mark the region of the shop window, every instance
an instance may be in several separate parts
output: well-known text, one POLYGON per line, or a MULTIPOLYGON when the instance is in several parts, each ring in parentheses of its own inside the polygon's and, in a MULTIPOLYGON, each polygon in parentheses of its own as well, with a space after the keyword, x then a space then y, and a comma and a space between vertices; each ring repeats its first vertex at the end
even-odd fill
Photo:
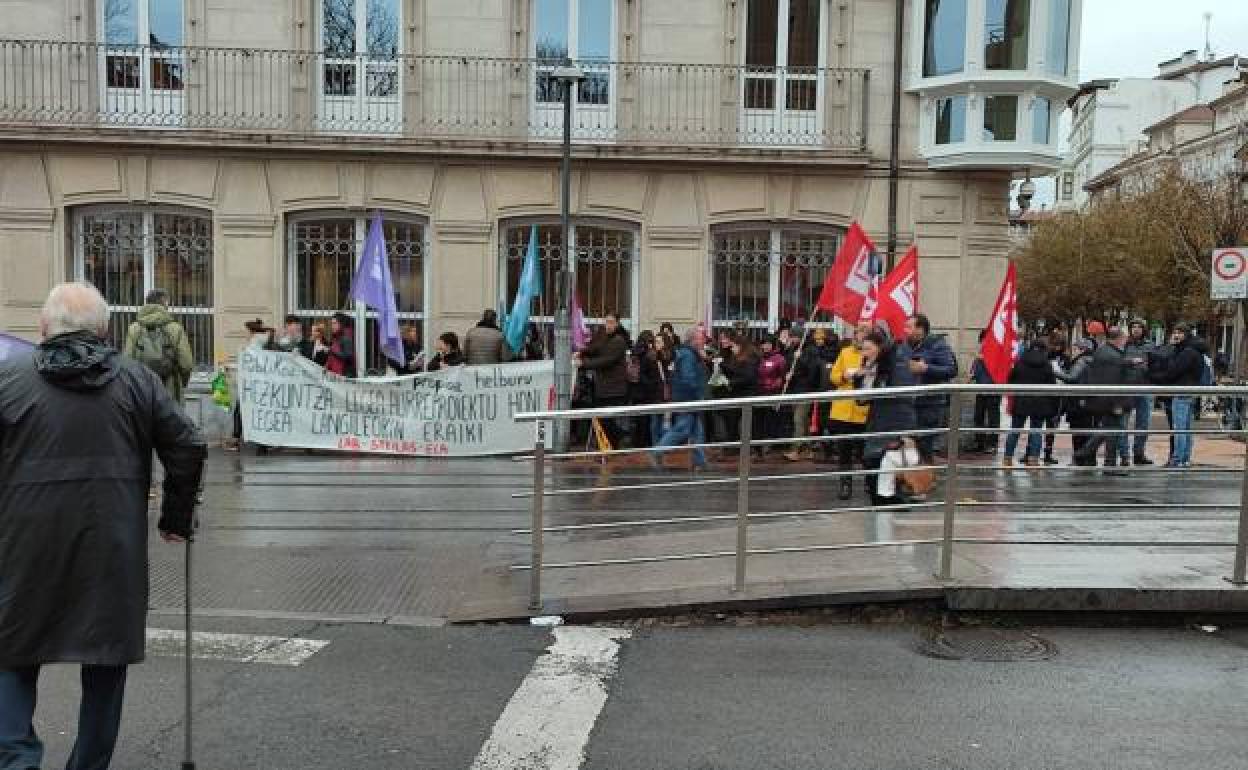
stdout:
MULTIPOLYGON (((358 308, 349 297, 351 284, 367 235, 371 218, 362 214, 326 212, 293 216, 288 225, 288 305, 290 313, 297 316, 307 325, 326 323, 335 312, 346 312, 364 321, 362 339, 369 370, 384 369, 385 362, 376 350, 375 310, 358 308)), ((383 232, 400 325, 416 328, 416 339, 425 340, 425 229, 423 223, 404 216, 383 212, 383 232)))
POLYGON ((198 367, 211 368, 214 363, 214 308, 212 220, 210 216, 193 212, 142 207, 92 208, 77 211, 74 216, 75 278, 96 285, 110 305, 110 330, 113 344, 123 346, 127 331, 150 290, 158 288, 168 292, 171 312, 185 327, 198 367))
POLYGON ((782 320, 808 319, 834 260, 842 235, 840 231, 814 226, 791 225, 779 227, 727 227, 715 230, 710 261, 712 291, 711 302, 712 326, 723 328, 742 324, 758 331, 774 331, 782 320))

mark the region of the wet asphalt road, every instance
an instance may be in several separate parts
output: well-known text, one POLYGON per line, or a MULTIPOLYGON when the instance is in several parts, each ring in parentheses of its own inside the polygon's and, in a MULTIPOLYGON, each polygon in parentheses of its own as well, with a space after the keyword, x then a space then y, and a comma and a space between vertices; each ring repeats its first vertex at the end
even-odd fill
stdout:
MULTIPOLYGON (((591 770, 657 768, 736 770, 776 768, 1018 769, 1228 770, 1248 766, 1243 710, 1248 687, 1248 632, 1147 629, 1036 629, 1059 649, 1054 660, 1022 663, 974 663, 931 659, 914 651, 919 629, 904 625, 808 627, 637 628, 620 646, 617 672, 607 681, 607 702, 588 739, 583 766, 591 770)), ((199 768, 338 770, 346 768, 469 768, 504 707, 550 641, 550 631, 521 627, 406 628, 279 621, 219 620, 201 623, 206 630, 307 636, 330 643, 299 667, 197 660, 197 756, 199 768)), ((165 770, 178 767, 181 745, 180 660, 158 656, 132 672, 122 742, 113 767, 125 770, 165 770)), ((51 668, 44 674, 39 727, 49 745, 48 767, 59 767, 68 750, 76 684, 72 668, 51 668)), ((543 768, 538 761, 513 767, 543 768)))

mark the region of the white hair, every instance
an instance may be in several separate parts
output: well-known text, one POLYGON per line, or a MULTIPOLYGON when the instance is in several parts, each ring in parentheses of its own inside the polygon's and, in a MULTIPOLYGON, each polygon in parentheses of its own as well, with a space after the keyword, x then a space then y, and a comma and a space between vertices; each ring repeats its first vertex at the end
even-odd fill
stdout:
POLYGON ((61 283, 51 290, 41 312, 41 326, 45 338, 68 333, 85 331, 104 336, 108 332, 110 312, 106 300, 93 285, 83 282, 61 283))

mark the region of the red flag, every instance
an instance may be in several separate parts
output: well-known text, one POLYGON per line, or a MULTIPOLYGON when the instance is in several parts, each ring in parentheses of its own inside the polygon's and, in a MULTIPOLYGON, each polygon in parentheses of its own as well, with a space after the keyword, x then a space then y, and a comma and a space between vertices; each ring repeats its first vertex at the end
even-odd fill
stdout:
POLYGON ((1011 261, 1007 270, 1006 276, 995 305, 990 323, 983 341, 981 353, 984 363, 994 383, 1001 384, 1006 382, 1015 359, 1017 347, 1017 283, 1015 267, 1011 261))
POLYGON ((916 248, 912 246, 897 265, 879 285, 877 290, 878 298, 872 320, 885 320, 894 339, 901 339, 904 335, 904 323, 918 311, 919 293, 918 253, 916 248))
POLYGON ((824 310, 851 324, 857 323, 870 288, 872 272, 878 273, 878 258, 874 244, 856 221, 851 226, 830 270, 816 304, 816 309, 824 310))

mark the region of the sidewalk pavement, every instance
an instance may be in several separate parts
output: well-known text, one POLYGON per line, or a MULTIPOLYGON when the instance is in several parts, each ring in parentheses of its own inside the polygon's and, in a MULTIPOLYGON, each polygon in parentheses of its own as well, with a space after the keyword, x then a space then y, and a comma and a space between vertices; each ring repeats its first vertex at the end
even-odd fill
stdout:
MULTIPOLYGON (((749 556, 746 591, 733 592, 737 497, 735 460, 716 464, 708 474, 654 473, 643 456, 619 456, 606 462, 560 462, 551 467, 549 487, 590 489, 590 493, 547 497, 546 527, 617 524, 641 519, 720 515, 720 520, 641 527, 596 527, 546 534, 546 564, 696 554, 703 558, 586 568, 547 569, 543 575, 544 612, 598 612, 776 600, 824 602, 953 597, 984 602, 980 589, 1072 589, 1123 592, 1113 600, 1147 606, 1168 600, 1150 592, 1181 589, 1219 606, 1244 601, 1245 592, 1222 581, 1230 573, 1241 483, 1243 444, 1201 436, 1196 445, 1197 468, 1179 474, 1139 468, 1123 479, 1058 468, 994 472, 976 469, 995 458, 966 456, 960 499, 956 531, 958 539, 1010 540, 1010 544, 958 543, 951 584, 936 579, 944 510, 871 511, 860 488, 847 504, 836 499, 831 478, 752 482, 749 548, 776 552, 749 556), (1083 541, 1215 542, 1217 546, 1090 546, 1083 541), (607 491, 603 488, 696 480, 720 481, 712 485, 607 491), (882 548, 854 548, 854 543, 895 542, 882 548), (809 553, 784 553, 783 548, 825 548, 809 553), (799 517, 773 515, 793 511, 819 511, 799 517)), ((358 457, 287 451, 263 456, 214 453, 210 460, 196 562, 195 604, 208 615, 325 618, 418 625, 528 615, 528 563, 530 510, 531 466, 508 458, 472 460, 358 457)), ((182 604, 182 551, 154 540, 152 608, 159 614, 176 613, 182 604)), ((754 476, 834 471, 830 464, 782 461, 777 450, 754 476)), ((1149 443, 1153 460, 1165 461, 1164 437, 1149 443)), ((1069 458, 1068 437, 1060 438, 1057 454, 1069 458)), ((1071 601, 1047 595, 1044 602, 1071 601)))

